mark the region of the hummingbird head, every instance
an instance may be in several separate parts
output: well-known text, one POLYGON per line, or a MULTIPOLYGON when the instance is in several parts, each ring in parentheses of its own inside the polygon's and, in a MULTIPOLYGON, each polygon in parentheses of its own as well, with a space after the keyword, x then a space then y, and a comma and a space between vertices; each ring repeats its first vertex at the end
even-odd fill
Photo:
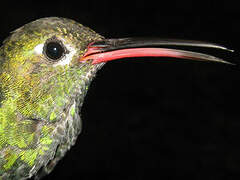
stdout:
POLYGON ((61 119, 71 101, 78 95, 85 92, 89 82, 95 73, 104 63, 94 65, 88 61, 80 62, 80 58, 84 54, 89 43, 95 41, 103 39, 103 37, 99 35, 92 30, 79 24, 72 20, 61 18, 43 18, 30 23, 14 31, 10 37, 5 40, 1 52, 4 59, 2 67, 2 89, 8 90, 8 95, 12 97, 16 103, 19 114, 25 118, 41 120, 54 121, 61 119))
POLYGON ((8 100, 10 95, 19 111, 19 116, 23 116, 24 118, 51 121, 56 121, 62 118, 71 101, 77 97, 84 97, 88 85, 98 69, 100 69, 104 63, 108 61, 126 57, 149 56, 166 56, 189 59, 222 62, 226 62, 218 58, 204 54, 173 49, 161 48, 150 48, 147 46, 166 45, 175 45, 192 46, 209 47, 225 49, 227 48, 215 44, 205 43, 194 41, 147 39, 128 38, 118 39, 105 39, 90 29, 72 20, 63 18, 52 17, 50 18, 43 18, 32 22, 14 31, 10 37, 5 40, 1 49, 1 53, 4 59, 1 63, 1 76, 2 82, 1 89, 7 91, 6 95, 8 100))
POLYGON ((62 18, 53 17, 49 18, 43 18, 32 22, 12 32, 11 36, 4 41, 0 51, 0 161, 0 179, 23 179, 36 174, 40 168, 44 168, 44 173, 49 173, 58 161, 74 143, 81 129, 81 124, 79 115, 79 111, 82 104, 89 85, 96 73, 107 61, 128 57, 152 56, 155 57, 172 57, 186 59, 227 63, 227 62, 211 55, 170 48, 175 46, 214 48, 228 50, 227 48, 216 44, 197 41, 166 39, 127 38, 115 39, 106 39, 96 33, 92 30, 72 20, 62 18))

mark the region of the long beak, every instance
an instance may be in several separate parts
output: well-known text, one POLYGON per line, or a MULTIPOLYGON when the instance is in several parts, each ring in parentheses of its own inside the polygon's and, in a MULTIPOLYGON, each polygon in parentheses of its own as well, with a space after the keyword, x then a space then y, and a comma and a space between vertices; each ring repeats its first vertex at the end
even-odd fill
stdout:
POLYGON ((229 51, 233 52, 233 50, 228 49, 225 47, 217 44, 198 41, 185 40, 169 39, 160 39, 126 38, 121 39, 107 39, 99 41, 94 42, 89 44, 86 52, 80 60, 83 61, 92 60, 92 64, 96 64, 109 61, 123 58, 136 57, 171 57, 175 58, 188 59, 202 61, 210 61, 231 64, 233 64, 222 59, 206 54, 190 51, 168 48, 159 48, 165 46, 171 47, 172 46, 177 47, 175 46, 195 47, 212 48, 229 51))

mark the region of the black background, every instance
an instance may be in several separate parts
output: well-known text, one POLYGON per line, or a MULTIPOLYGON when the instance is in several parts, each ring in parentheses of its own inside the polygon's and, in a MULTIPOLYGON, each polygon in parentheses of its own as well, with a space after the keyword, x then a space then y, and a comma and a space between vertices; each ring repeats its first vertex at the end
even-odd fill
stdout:
MULTIPOLYGON (((134 59, 126 59, 110 62, 98 73, 90 88, 82 110, 83 130, 76 143, 54 170, 46 179, 75 179, 90 180, 103 178, 107 180, 176 179, 184 178, 212 180, 219 179, 240 179, 240 131, 239 93, 240 69, 238 65, 234 66, 213 63, 193 62, 168 58, 136 58, 134 59)), ((216 55, 239 65, 240 52, 239 39, 240 28, 239 21, 240 9, 237 3, 213 1, 204 2, 170 1, 142 1, 78 1, 52 2, 33 1, 28 3, 18 2, 12 2, 2 5, 0 14, 1 30, 0 36, 1 42, 13 30, 24 24, 41 17, 56 16, 71 18, 93 29, 106 37, 135 37, 144 36, 180 38, 202 40, 219 43, 236 50, 235 54, 219 51, 209 51, 216 55)))

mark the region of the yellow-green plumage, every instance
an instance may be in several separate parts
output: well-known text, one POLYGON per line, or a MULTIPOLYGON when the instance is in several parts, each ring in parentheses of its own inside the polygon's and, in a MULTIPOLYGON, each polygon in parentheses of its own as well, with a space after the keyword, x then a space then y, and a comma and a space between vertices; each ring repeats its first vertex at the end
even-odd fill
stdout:
POLYGON ((103 38, 91 30, 71 20, 60 18, 44 18, 28 24, 14 31, 11 36, 4 41, 3 45, 0 49, 0 90, 1 94, 0 98, 0 179, 25 179, 37 174, 36 178, 40 177, 52 170, 56 163, 74 143, 81 128, 81 124, 79 114, 79 110, 88 86, 92 78, 96 72, 102 65, 92 65, 86 62, 79 64, 79 59, 82 55, 90 42, 103 38), (53 37, 62 41, 76 53, 65 57, 65 62, 52 62, 46 59, 43 53, 39 53, 37 47, 45 43, 48 39, 53 37), (45 167, 40 171, 40 167, 45 167))
POLYGON ((75 142, 77 137, 81 130, 81 121, 79 112, 89 85, 98 70, 108 61, 128 57, 155 56, 162 57, 162 56, 196 60, 218 62, 232 64, 219 58, 206 54, 176 49, 166 48, 145 48, 152 46, 182 46, 212 48, 231 51, 225 47, 217 44, 197 41, 180 40, 124 38, 116 39, 105 39, 90 29, 68 19, 52 17, 40 19, 27 24, 13 32, 10 37, 5 40, 0 50, 0 180, 9 179, 15 180, 22 179, 26 179, 33 176, 38 179, 49 173, 66 152, 75 142))

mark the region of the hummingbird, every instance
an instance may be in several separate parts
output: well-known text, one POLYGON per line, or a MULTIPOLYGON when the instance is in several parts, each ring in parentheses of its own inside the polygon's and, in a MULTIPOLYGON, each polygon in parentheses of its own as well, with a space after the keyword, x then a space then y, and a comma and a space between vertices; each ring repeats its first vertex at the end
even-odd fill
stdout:
POLYGON ((50 173, 59 161, 74 144, 82 129, 81 118, 81 108, 86 94, 90 84, 99 70, 109 61, 125 58, 140 57, 170 57, 174 58, 225 63, 232 64, 222 59, 208 54, 184 50, 175 47, 195 47, 212 48, 229 51, 233 51, 223 46, 213 43, 199 41, 170 39, 148 38, 123 38, 107 39, 90 29, 70 19, 55 17, 48 17, 36 20, 27 24, 13 31, 9 37, 4 40, 0 49, 0 179, 23 180, 33 177, 39 179, 50 173))

